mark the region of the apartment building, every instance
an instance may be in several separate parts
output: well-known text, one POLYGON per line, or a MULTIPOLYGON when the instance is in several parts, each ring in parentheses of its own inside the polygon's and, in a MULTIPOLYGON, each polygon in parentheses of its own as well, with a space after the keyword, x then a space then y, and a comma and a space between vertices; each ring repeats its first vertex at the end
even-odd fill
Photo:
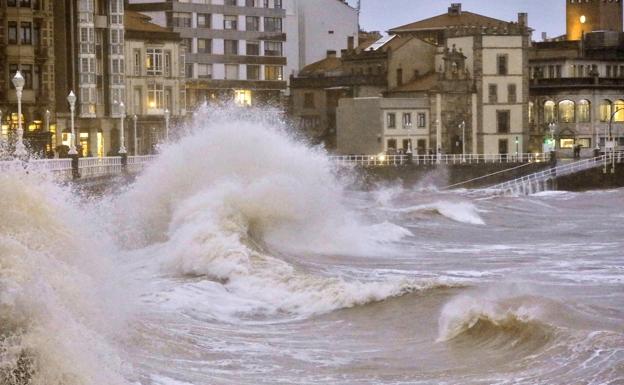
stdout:
POLYGON ((9 152, 15 139, 18 124, 17 97, 11 80, 19 69, 26 81, 22 98, 22 119, 25 143, 32 150, 42 155, 49 154, 52 149, 52 135, 45 127, 46 111, 50 111, 50 117, 54 116, 54 87, 55 71, 53 39, 54 28, 53 17, 54 2, 50 0, 8 0, 0 2, 0 79, 0 110, 2 114, 0 122, 0 142, 9 144, 9 152))
POLYGON ((155 145, 167 137, 167 118, 171 127, 175 127, 186 113, 185 78, 185 51, 179 35, 171 30, 152 23, 150 17, 133 11, 125 11, 125 63, 127 102, 126 112, 129 119, 127 148, 130 153, 135 154, 135 144, 137 154, 145 154, 151 152, 155 145), (136 115, 136 142, 134 127, 136 115))
POLYGON ((286 89, 284 69, 287 61, 284 52, 284 45, 286 38, 284 31, 284 20, 286 13, 282 0, 173 0, 160 1, 131 0, 128 9, 146 14, 152 18, 153 22, 164 27, 170 27, 181 36, 186 49, 187 107, 193 108, 204 101, 226 99, 233 99, 242 105, 250 105, 279 102, 282 94, 286 89))
POLYGON ((125 98, 124 27, 124 0, 54 0, 54 7, 56 75, 55 81, 57 120, 56 141, 62 155, 71 142, 68 94, 72 89, 77 97, 75 126, 78 137, 79 151, 82 156, 101 156, 117 153, 120 143, 119 128, 122 115, 121 102, 127 104, 125 98))

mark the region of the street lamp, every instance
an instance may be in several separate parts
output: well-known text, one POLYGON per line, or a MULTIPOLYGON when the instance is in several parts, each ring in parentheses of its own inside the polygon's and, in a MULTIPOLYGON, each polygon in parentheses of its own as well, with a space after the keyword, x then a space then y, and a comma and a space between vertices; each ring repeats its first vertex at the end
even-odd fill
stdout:
POLYGON ((125 106, 123 102, 119 102, 120 116, 120 143, 119 154, 123 155, 127 153, 125 145, 124 130, 125 108, 125 106))
POLYGON ((516 160, 518 160, 519 152, 519 140, 518 136, 515 137, 516 153, 516 160))
POLYGON ((76 144, 75 125, 74 120, 76 97, 72 89, 68 95, 67 100, 70 106, 71 131, 70 145, 70 149, 68 153, 70 155, 77 155, 76 144))
POLYGON ((465 137, 465 128, 466 126, 465 121, 462 121, 460 125, 458 126, 461 128, 462 132, 462 162, 465 162, 465 154, 466 150, 465 137))
POLYGON ((12 81, 16 89, 17 98, 18 106, 18 129, 17 133, 18 135, 14 153, 15 157, 22 159, 26 158, 27 152, 23 142, 23 130, 22 121, 21 100, 22 96, 23 88, 25 84, 25 80, 20 71, 17 71, 12 81))
POLYGON ((136 114, 134 114, 132 118, 133 119, 134 129, 134 155, 137 156, 138 154, 138 148, 137 129, 137 120, 138 118, 136 114))
POLYGON ((165 124, 165 138, 167 142, 169 139, 169 127, 170 111, 167 109, 166 108, 164 112, 165 124))
POLYGON ((608 145, 610 145, 612 150, 612 166, 611 173, 615 173, 615 156, 616 144, 612 134, 612 126, 613 120, 616 114, 621 111, 624 111, 624 107, 617 108, 612 114, 611 114, 608 127, 608 139, 605 131, 605 156, 604 167, 603 171, 606 175, 607 171, 607 157, 608 145))

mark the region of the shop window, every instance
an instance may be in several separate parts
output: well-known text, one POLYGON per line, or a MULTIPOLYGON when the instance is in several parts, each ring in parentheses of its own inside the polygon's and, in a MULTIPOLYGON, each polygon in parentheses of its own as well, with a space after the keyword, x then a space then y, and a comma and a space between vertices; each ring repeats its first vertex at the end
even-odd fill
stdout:
POLYGON ((589 101, 587 100, 581 100, 577 105, 577 118, 579 123, 587 123, 591 121, 591 108, 590 110, 591 105, 589 101))
POLYGON ((575 123, 575 102, 568 100, 564 100, 559 103, 559 109, 558 113, 559 117, 559 122, 564 123, 575 123))
POLYGON ((552 101, 546 101, 544 104, 544 122, 548 124, 551 123, 555 122, 555 103, 552 101))

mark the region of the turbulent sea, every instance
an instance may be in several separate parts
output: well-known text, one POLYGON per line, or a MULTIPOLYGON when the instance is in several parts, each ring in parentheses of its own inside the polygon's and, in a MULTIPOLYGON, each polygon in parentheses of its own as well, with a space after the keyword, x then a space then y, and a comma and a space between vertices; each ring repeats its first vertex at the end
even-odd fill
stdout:
POLYGON ((195 122, 180 141, 161 147, 159 157, 130 186, 94 198, 54 183, 50 176, 19 170, 0 173, 0 367, 1 385, 387 384, 624 384, 624 190, 544 193, 519 197, 494 195, 479 191, 437 191, 433 188, 406 188, 394 183, 361 189, 355 170, 337 170, 324 153, 290 137, 284 125, 268 112, 202 108, 195 114, 195 122))

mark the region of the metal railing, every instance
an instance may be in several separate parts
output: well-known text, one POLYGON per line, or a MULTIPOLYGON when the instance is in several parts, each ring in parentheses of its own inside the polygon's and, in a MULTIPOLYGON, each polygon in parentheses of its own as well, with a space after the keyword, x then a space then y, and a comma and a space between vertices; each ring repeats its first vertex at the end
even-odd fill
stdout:
POLYGON ((550 154, 540 153, 529 153, 516 155, 504 154, 464 154, 418 155, 379 155, 360 155, 330 156, 330 159, 340 165, 377 166, 382 166, 401 165, 409 163, 416 165, 430 165, 441 164, 446 165, 469 164, 502 163, 525 163, 546 162, 550 160, 550 154))
MULTIPOLYGON (((491 186, 486 189, 500 191, 504 193, 521 194, 530 194, 549 190, 549 182, 552 187, 556 178, 572 174, 594 168, 603 167, 605 163, 613 160, 611 154, 607 154, 601 156, 570 163, 545 170, 491 186)), ((624 163, 624 152, 617 152, 614 154, 616 163, 624 163)))
POLYGON ((78 166, 81 178, 89 178, 120 174, 122 171, 122 157, 117 156, 115 157, 107 157, 99 158, 95 157, 87 158, 79 158, 78 162, 78 166))

